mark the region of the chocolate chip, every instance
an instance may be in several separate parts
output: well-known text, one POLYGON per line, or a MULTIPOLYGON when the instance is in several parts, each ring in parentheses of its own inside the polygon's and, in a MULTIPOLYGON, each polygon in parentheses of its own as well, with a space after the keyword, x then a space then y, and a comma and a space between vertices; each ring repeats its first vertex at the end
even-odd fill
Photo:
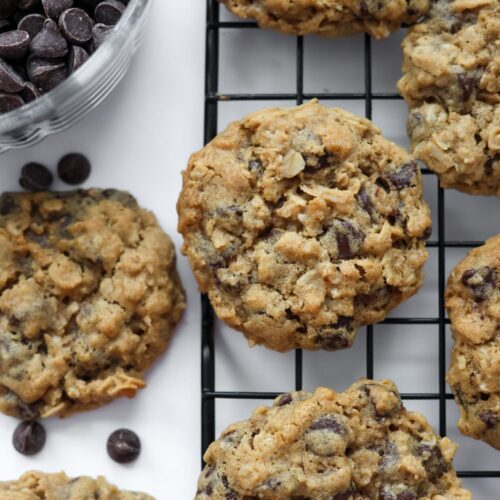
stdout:
POLYGON ((496 285, 497 279, 496 270, 487 266, 477 269, 469 269, 464 272, 461 279, 463 285, 467 287, 473 296, 476 302, 480 303, 484 301, 489 293, 496 285))
POLYGON ((141 450, 141 443, 139 438, 133 431, 126 429, 119 429, 111 434, 107 442, 107 451, 110 457, 115 461, 122 464, 129 463, 137 459, 141 450))
POLYGON ((52 19, 57 20, 62 13, 67 9, 72 8, 74 3, 73 0, 41 0, 42 5, 46 15, 52 19))
POLYGON ((496 153, 493 157, 489 157, 486 161, 484 165, 484 169, 485 175, 489 176, 493 174, 493 167, 495 163, 500 162, 500 153, 496 153))
POLYGON ((92 37, 93 42, 92 43, 94 51, 98 49, 104 42, 111 33, 114 27, 110 26, 107 26, 103 24, 94 25, 92 34, 93 38, 92 37))
POLYGON ((376 184, 377 185, 383 189, 386 193, 389 193, 391 190, 391 188, 389 184, 386 179, 382 177, 378 177, 375 182, 376 184))
POLYGON ((88 60, 89 56, 85 49, 77 45, 72 45, 69 52, 67 70, 68 68, 68 74, 72 74, 76 71, 88 60))
POLYGON ((476 82, 475 77, 469 74, 465 73, 458 73, 457 76, 458 83, 462 91, 462 98, 464 102, 468 100, 472 95, 475 88, 476 82))
POLYGON ((24 57, 28 52, 30 45, 30 36, 26 31, 18 30, 12 30, 0 34, 0 56, 11 59, 18 59, 24 57))
POLYGON ((264 169, 261 161, 257 159, 258 160, 253 160, 249 161, 248 166, 248 170, 253 173, 256 173, 260 175, 263 173, 264 169))
POLYGON ((53 176, 47 167, 38 163, 32 162, 24 166, 21 171, 21 177, 19 183, 24 189, 32 191, 45 191, 49 189, 53 181, 53 176))
POLYGON ((100 3, 96 6, 94 14, 96 21, 105 25, 110 26, 114 26, 120 19, 126 7, 123 3, 117 0, 108 0, 100 3))
POLYGON ((345 436, 346 434, 346 430, 344 426, 338 420, 334 415, 326 415, 318 418, 310 425, 309 430, 313 431, 318 430, 325 430, 333 432, 340 435, 345 436))
POLYGON ((18 30, 22 30, 28 33, 32 40, 43 28, 44 24, 46 18, 43 15, 36 13, 25 15, 19 22, 18 25, 18 30))
POLYGON ((277 403, 277 406, 281 407, 290 404, 293 400, 292 396, 288 393, 284 393, 286 394, 281 395, 277 403))
POLYGON ((20 95, 23 99, 25 103, 30 102, 36 99, 41 95, 33 84, 29 82, 25 82, 23 90, 20 93, 20 95))
POLYGON ((491 428, 495 427, 499 420, 499 416, 490 411, 488 411, 479 415, 479 417, 486 425, 488 429, 493 429, 491 428))
POLYGON ((69 50, 67 41, 62 35, 55 21, 51 19, 47 19, 44 23, 43 29, 39 32, 31 42, 31 50, 32 54, 38 57, 48 59, 54 59, 63 57, 67 55, 69 50))
POLYGON ((57 169, 60 179, 64 182, 71 185, 78 185, 84 183, 90 175, 91 169, 91 165, 88 159, 83 155, 79 153, 71 153, 66 155, 59 161, 57 169))
POLYGON ((93 22, 89 15, 84 10, 77 8, 72 8, 63 12, 59 19, 59 27, 61 32, 70 43, 77 45, 82 45, 90 41, 92 37, 93 22))
POLYGON ((25 103, 23 99, 19 96, 10 94, 0 93, 0 113, 4 113, 12 111, 24 105, 25 103))
POLYGON ((372 220, 374 219, 375 215, 375 208, 368 193, 363 186, 358 193, 357 200, 362 209, 369 215, 372 220))
POLYGON ((448 467, 445 463, 439 446, 435 445, 429 445, 424 443, 417 446, 417 455, 422 457, 422 461, 425 468, 430 479, 434 480, 442 476, 448 469, 448 467))
POLYGON ((341 259, 351 259, 357 255, 365 238, 365 234, 362 230, 355 227, 353 223, 343 219, 337 219, 335 226, 335 235, 337 243, 338 253, 338 257, 341 259))
POLYGON ((24 82, 17 72, 6 62, 0 58, 0 91, 8 93, 15 93, 20 92, 23 88, 24 82))
POLYGON ((27 64, 27 70, 30 79, 40 92, 48 92, 64 81, 67 76, 67 69, 64 60, 58 59, 47 59, 31 56, 29 57, 27 64))
POLYGON ((13 197, 7 194, 5 194, 0 197, 0 215, 4 216, 9 214, 13 212, 17 209, 17 205, 13 197))
POLYGON ((4 19, 9 17, 15 12, 17 7, 16 2, 16 0, 2 0, 0 3, 0 18, 4 19))
POLYGON ((46 440, 46 432, 43 426, 39 423, 35 421, 22 421, 17 427, 13 435, 13 439, 12 440, 14 448, 20 453, 27 456, 31 456, 40 452, 44 447, 46 440))
POLYGON ((417 166, 415 162, 411 162, 401 165, 397 170, 390 172, 387 176, 390 182, 395 185, 398 189, 402 189, 410 186, 417 173, 417 166))

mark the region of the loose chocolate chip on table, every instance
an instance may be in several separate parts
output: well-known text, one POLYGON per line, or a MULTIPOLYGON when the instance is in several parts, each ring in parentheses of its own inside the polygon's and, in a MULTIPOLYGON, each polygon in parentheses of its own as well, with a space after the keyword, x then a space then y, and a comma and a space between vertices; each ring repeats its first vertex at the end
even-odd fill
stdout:
POLYGON ((47 58, 47 59, 60 58, 66 56, 69 50, 67 41, 62 35, 56 23, 52 19, 47 19, 44 23, 43 29, 39 32, 31 42, 31 50, 32 54, 38 57, 47 58))
POLYGON ((107 450, 110 457, 115 461, 122 464, 129 463, 137 459, 141 450, 141 443, 139 438, 133 431, 126 429, 119 429, 111 434, 107 442, 107 450))
POLYGON ((91 165, 88 159, 84 155, 77 153, 71 153, 66 155, 59 161, 57 170, 60 178, 66 183, 72 185, 78 185, 84 183, 89 177, 91 170, 91 165))
POLYGON ((39 453, 44 447, 46 440, 46 432, 43 426, 39 423, 35 421, 24 421, 18 425, 13 435, 13 446, 21 454, 29 456, 39 453))
POLYGON ((70 43, 78 45, 82 45, 90 41, 92 37, 93 22, 89 15, 84 10, 77 8, 72 8, 63 12, 59 19, 59 27, 61 32, 70 43))
POLYGON ((18 26, 18 30, 26 31, 32 40, 43 28, 44 24, 46 18, 41 14, 33 13, 25 16, 19 21, 18 26))
POLYGON ((25 101, 19 96, 11 94, 0 93, 0 113, 5 113, 11 111, 20 107, 24 105, 25 101))
POLYGON ((81 47, 77 45, 71 45, 70 49, 67 66, 68 74, 71 74, 78 70, 89 58, 89 54, 81 47))
POLYGON ((30 36, 26 31, 18 30, 12 30, 0 34, 0 56, 11 59, 18 59, 24 57, 28 52, 30 45, 30 36))
POLYGON ((15 93, 19 92, 23 89, 24 83, 21 77, 17 73, 14 68, 0 58, 0 90, 9 93, 15 93))
POLYGON ((117 0, 108 0, 100 3, 96 6, 94 15, 97 22, 104 24, 108 26, 114 26, 120 19, 126 7, 123 3, 117 0))
POLYGON ((43 191, 48 190, 53 181, 53 177, 50 171, 44 166, 38 163, 32 162, 24 166, 21 171, 21 177, 19 181, 20 184, 24 189, 32 191, 43 191))

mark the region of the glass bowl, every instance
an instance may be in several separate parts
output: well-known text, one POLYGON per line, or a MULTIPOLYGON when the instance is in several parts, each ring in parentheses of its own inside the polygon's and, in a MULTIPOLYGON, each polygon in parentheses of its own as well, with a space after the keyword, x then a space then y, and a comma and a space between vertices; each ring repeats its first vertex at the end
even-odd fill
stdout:
POLYGON ((130 0, 119 22, 102 45, 89 59, 85 64, 54 89, 36 100, 8 113, 0 114, 0 153, 13 149, 26 147, 35 144, 50 135, 68 128, 94 108, 109 94, 125 75, 135 51, 139 47, 152 0, 130 0))

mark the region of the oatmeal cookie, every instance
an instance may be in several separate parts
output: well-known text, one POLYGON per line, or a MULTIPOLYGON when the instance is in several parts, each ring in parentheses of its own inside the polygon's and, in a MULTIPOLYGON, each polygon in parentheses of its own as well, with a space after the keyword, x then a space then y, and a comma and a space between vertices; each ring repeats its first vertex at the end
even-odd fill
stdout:
POLYGON ((451 463, 457 446, 447 438, 439 438, 423 416, 405 409, 395 385, 389 381, 373 381, 364 379, 358 382, 341 394, 326 388, 318 388, 314 393, 298 392, 283 394, 276 399, 272 407, 257 407, 250 419, 229 426, 217 441, 211 444, 204 457, 207 464, 199 479, 196 500, 221 499, 264 499, 283 500, 293 498, 308 498, 316 500, 361 500, 472 499, 470 492, 463 490, 451 463))
POLYGON ((329 36, 343 36, 361 32, 365 32, 377 38, 387 37, 392 32, 400 28, 402 24, 412 24, 419 20, 428 11, 430 4, 430 0, 268 0, 222 0, 228 9, 240 17, 248 19, 255 19, 261 28, 272 28, 287 34, 302 35, 313 33, 329 36))
POLYGON ((24 419, 64 416, 103 405, 119 397, 133 397, 144 385, 144 372, 166 348, 184 307, 184 294, 175 267, 175 252, 172 242, 159 226, 154 215, 140 208, 132 196, 119 190, 93 190, 64 193, 5 193, 0 198, 0 411, 24 419))
POLYGON ((455 342, 448 379, 457 403, 460 407, 461 415, 458 426, 462 433, 484 441, 500 451, 500 265, 500 234, 489 240, 482 246, 471 251, 468 255, 451 273, 446 292, 446 303, 455 342))
POLYGON ((372 123, 342 110, 324 107, 313 101, 297 108, 262 110, 232 124, 201 151, 193 155, 184 174, 183 189, 178 203, 179 230, 184 236, 183 252, 187 255, 202 292, 207 293, 218 316, 232 327, 243 332, 251 344, 263 344, 280 352, 296 348, 333 350, 350 347, 359 326, 381 321, 390 310, 413 295, 423 283, 422 269, 427 258, 425 246, 431 224, 428 207, 422 197, 422 180, 418 166, 404 150, 384 138, 372 123))
POLYGON ((68 478, 64 473, 48 474, 37 472, 27 472, 18 481, 0 482, 0 497, 4 500, 78 500, 89 499, 112 500, 155 500, 151 496, 143 493, 119 491, 115 486, 111 485, 102 477, 95 479, 88 477, 68 478))
POLYGON ((398 84, 399 90, 410 106, 408 130, 415 156, 423 161, 439 175, 443 187, 456 189, 472 194, 495 195, 500 196, 500 3, 496 0, 438 0, 434 5, 428 20, 411 28, 403 43, 404 57, 403 69, 404 75, 398 84))

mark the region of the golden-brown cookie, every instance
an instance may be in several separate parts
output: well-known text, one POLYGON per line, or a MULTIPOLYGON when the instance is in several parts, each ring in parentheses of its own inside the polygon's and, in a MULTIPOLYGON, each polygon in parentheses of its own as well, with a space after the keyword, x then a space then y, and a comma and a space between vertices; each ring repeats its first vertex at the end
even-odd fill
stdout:
POLYGON ((308 498, 316 500, 363 500, 472 499, 470 493, 462 488, 451 463, 457 446, 447 438, 439 438, 423 416, 405 409, 395 385, 389 381, 361 380, 341 394, 325 388, 318 388, 314 393, 296 392, 281 395, 274 402, 273 407, 257 407, 250 419, 229 426, 217 441, 211 444, 204 457, 207 464, 199 479, 196 500, 243 499, 265 499, 282 500, 294 498, 308 498))
POLYGON ((430 4, 430 0, 267 0, 222 0, 228 9, 242 18, 255 19, 262 28, 272 28, 287 34, 302 35, 313 33, 329 36, 343 36, 361 32, 366 32, 377 38, 387 37, 392 32, 400 28, 402 24, 413 24, 427 12, 430 4))
POLYGON ((133 397, 144 385, 144 372, 166 348, 184 308, 184 294, 175 267, 175 251, 171 240, 162 230, 153 214, 140 208, 132 196, 119 190, 93 190, 64 193, 5 193, 0 198, 0 411, 21 418, 30 419, 57 415, 62 416, 100 406, 120 397, 133 397))
POLYGON ((455 395, 456 402, 460 406, 461 416, 458 424, 460 431, 467 435, 486 442, 500 451, 500 262, 500 234, 487 241, 485 245, 471 251, 467 256, 451 273, 446 292, 446 304, 455 341, 450 369, 448 375, 448 381, 455 395))
POLYGON ((398 84, 399 89, 411 108, 408 123, 408 130, 415 156, 423 161, 439 175, 443 187, 457 189, 471 194, 500 195, 500 3, 496 0, 438 0, 433 7, 428 20, 411 28, 403 43, 404 57, 403 70, 405 74, 398 84))
POLYGON ((88 500, 92 499, 109 500, 155 500, 151 496, 144 493, 120 491, 117 487, 111 485, 102 477, 95 479, 88 477, 68 478, 64 473, 48 474, 33 471, 24 474, 18 481, 0 482, 0 499, 5 500, 88 500))
POLYGON ((390 310, 414 294, 423 282, 422 268, 428 256, 425 247, 431 224, 428 208, 422 197, 422 181, 418 166, 404 150, 384 138, 371 122, 339 109, 327 108, 312 100, 309 104, 290 109, 270 109, 256 112, 231 125, 202 150, 191 157, 178 204, 179 230, 184 236, 183 252, 187 255, 202 292, 207 293, 218 316, 234 328, 243 332, 251 344, 261 344, 281 352, 296 348, 335 350, 350 347, 359 326, 381 321, 390 310))

